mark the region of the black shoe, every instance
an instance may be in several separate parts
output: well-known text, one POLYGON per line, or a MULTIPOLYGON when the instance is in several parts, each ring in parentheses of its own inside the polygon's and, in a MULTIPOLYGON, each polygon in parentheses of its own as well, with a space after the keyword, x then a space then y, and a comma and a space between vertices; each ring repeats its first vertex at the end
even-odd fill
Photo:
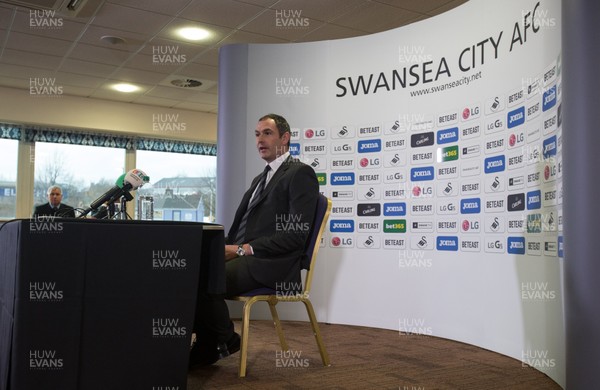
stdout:
POLYGON ((218 344, 216 348, 213 346, 197 342, 192 348, 190 352, 189 367, 199 367, 213 364, 219 360, 239 351, 240 349, 240 336, 236 333, 234 333, 227 342, 218 344))
POLYGON ((239 334, 234 332, 233 334, 227 342, 228 343, 222 343, 218 344, 217 349, 218 359, 221 359, 239 351, 240 349, 240 344, 241 340, 239 334))
POLYGON ((205 344, 195 343, 190 352, 189 365, 190 368, 198 366, 205 366, 213 364, 220 359, 216 349, 205 344))

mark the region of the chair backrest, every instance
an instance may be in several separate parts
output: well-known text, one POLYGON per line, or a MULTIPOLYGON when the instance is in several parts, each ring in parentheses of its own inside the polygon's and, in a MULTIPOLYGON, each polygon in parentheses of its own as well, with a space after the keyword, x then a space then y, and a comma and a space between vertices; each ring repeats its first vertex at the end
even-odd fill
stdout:
POLYGON ((319 194, 313 225, 308 238, 307 247, 305 251, 305 257, 301 265, 303 269, 307 270, 304 286, 304 292, 306 293, 310 291, 312 280, 312 276, 316 260, 320 246, 321 238, 331 211, 332 203, 326 196, 319 194))

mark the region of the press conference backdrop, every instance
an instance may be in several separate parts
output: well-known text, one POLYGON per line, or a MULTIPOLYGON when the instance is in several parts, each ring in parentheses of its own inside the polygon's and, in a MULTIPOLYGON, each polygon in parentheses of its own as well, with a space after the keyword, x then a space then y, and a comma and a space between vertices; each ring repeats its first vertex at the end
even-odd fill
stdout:
MULTIPOLYGON (((473 0, 445 14, 395 30, 351 39, 298 44, 230 46, 221 53, 222 78, 239 81, 222 89, 219 125, 220 171, 230 176, 243 173, 245 180, 220 181, 219 193, 234 194, 220 205, 221 224, 229 225, 234 212, 224 205, 236 202, 263 165, 255 150, 253 130, 260 115, 269 112, 282 113, 293 127, 291 152, 315 169, 323 192, 333 200, 333 208, 319 258, 313 296, 320 321, 397 329, 400 337, 438 336, 473 344, 523 360, 524 366, 539 369, 564 386, 565 374, 562 286, 561 65, 560 0, 514 0, 499 2, 473 0), (236 154, 231 153, 233 140, 239 145, 236 154)), ((294 231, 293 216, 284 216, 277 222, 282 230, 294 231)), ((288 318, 304 319, 301 314, 289 313, 288 318)))

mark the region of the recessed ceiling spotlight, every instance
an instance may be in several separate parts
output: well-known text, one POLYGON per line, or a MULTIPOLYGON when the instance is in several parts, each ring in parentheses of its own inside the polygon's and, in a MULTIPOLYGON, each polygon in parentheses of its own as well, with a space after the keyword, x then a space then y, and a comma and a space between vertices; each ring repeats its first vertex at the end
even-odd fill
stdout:
POLYGON ((195 27, 188 27, 177 30, 177 34, 187 40, 197 41, 205 39, 210 36, 210 32, 206 29, 195 27))
POLYGON ((139 87, 132 84, 124 83, 120 83, 112 85, 112 88, 120 92, 129 93, 134 92, 140 89, 139 87))
POLYGON ((126 42, 124 39, 116 36, 105 35, 107 36, 102 36, 100 39, 105 42, 114 45, 121 44, 125 44, 126 42))

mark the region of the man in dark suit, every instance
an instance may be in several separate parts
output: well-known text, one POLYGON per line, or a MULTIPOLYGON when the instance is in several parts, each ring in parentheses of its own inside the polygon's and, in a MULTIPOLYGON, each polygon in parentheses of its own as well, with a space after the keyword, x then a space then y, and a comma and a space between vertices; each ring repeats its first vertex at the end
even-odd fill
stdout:
POLYGON ((33 217, 44 216, 53 216, 69 218, 75 218, 75 213, 73 207, 62 203, 62 190, 58 185, 54 185, 48 188, 47 193, 48 203, 43 204, 35 207, 33 213, 33 217))
POLYGON ((204 295, 199 296, 195 329, 198 341, 191 350, 190 365, 212 364, 219 359, 239 350, 240 338, 235 332, 224 298, 266 286, 277 291, 298 291, 302 288, 300 266, 309 232, 313 222, 319 191, 319 185, 314 170, 309 166, 291 157, 289 152, 290 128, 285 118, 275 114, 268 114, 259 119, 255 132, 256 144, 260 157, 267 162, 264 172, 254 178, 250 187, 243 197, 237 210, 226 240, 225 252, 226 266, 226 295, 219 297, 204 295))

